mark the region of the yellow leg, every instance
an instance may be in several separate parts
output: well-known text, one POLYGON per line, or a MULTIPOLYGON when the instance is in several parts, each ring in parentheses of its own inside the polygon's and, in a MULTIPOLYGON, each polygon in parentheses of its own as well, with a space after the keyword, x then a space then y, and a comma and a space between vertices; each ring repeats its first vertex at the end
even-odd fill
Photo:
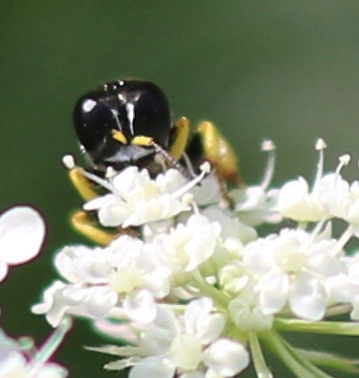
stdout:
POLYGON ((174 157, 178 161, 182 156, 188 143, 190 132, 190 123, 189 119, 185 117, 181 117, 181 118, 177 120, 174 126, 171 131, 170 141, 169 143, 170 147, 169 152, 173 158, 174 157))
POLYGON ((199 124, 196 132, 200 134, 205 157, 205 158, 211 162, 217 173, 219 179, 223 181, 230 181, 239 185, 241 182, 238 167, 238 160, 237 156, 227 142, 214 125, 213 123, 205 121, 199 124))
POLYGON ((71 222, 74 228, 83 235, 88 238, 94 242, 101 245, 106 246, 114 239, 119 236, 120 233, 112 234, 99 228, 98 223, 90 219, 89 214, 83 211, 78 211, 71 216, 71 222))
MULTIPOLYGON (((109 232, 101 227, 96 220, 91 219, 90 215, 84 211, 76 211, 71 217, 71 222, 74 229, 92 241, 100 245, 107 245, 122 233, 120 230, 114 233, 109 232)), ((83 174, 83 168, 75 167, 69 171, 69 176, 72 183, 83 199, 86 201, 90 200, 98 196, 98 193, 93 188, 91 183, 83 174)), ((132 234, 128 230, 124 230, 123 233, 132 234)))
POLYGON ((77 190, 83 199, 87 201, 92 199, 98 196, 97 192, 93 189, 91 184, 88 179, 84 176, 82 172, 82 168, 76 167, 75 167, 70 170, 69 171, 69 177, 76 190, 77 190))

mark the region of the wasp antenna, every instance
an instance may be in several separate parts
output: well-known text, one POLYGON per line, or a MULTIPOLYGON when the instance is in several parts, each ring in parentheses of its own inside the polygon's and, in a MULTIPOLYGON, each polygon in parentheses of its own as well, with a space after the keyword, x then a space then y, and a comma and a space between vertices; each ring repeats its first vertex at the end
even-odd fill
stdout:
POLYGON ((164 159, 169 166, 176 169, 186 178, 190 180, 193 178, 188 170, 183 167, 172 155, 170 155, 168 151, 158 144, 156 142, 152 141, 152 145, 153 145, 157 153, 159 153, 164 159))

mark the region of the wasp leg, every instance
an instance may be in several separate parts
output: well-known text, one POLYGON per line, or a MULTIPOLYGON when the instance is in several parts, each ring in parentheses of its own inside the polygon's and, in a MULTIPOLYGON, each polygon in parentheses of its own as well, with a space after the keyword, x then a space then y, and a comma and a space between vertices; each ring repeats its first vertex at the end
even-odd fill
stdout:
POLYGON ((216 128, 213 123, 205 121, 199 124, 196 131, 200 136, 202 146, 205 158, 213 165, 217 172, 219 179, 225 182, 230 182, 237 185, 241 185, 241 181, 238 168, 238 158, 228 143, 216 128))
POLYGON ((183 154, 188 144, 189 139, 190 135, 190 123, 189 119, 185 117, 181 117, 175 123, 171 130, 169 144, 169 152, 178 162, 183 154))
POLYGON ((241 181, 238 168, 238 158, 232 149, 214 125, 213 123, 205 121, 199 124, 185 152, 196 171, 201 164, 205 159, 211 163, 214 173, 217 177, 225 208, 226 207, 232 207, 232 200, 229 195, 227 185, 230 183, 240 187, 241 181))
MULTIPOLYGON (((92 219, 90 215, 84 211, 76 211, 71 217, 71 222, 74 229, 89 239, 101 245, 107 245, 114 239, 119 236, 120 232, 112 233, 106 231, 99 226, 98 222, 92 219)), ((93 186, 89 180, 84 176, 82 168, 74 166, 69 169, 69 176, 70 180, 77 191, 86 202, 98 196, 98 193, 93 188, 93 186)))
POLYGON ((106 231, 99 228, 98 223, 90 218, 89 214, 83 211, 76 211, 71 217, 71 223, 75 230, 76 230, 89 239, 94 242, 101 245, 106 246, 117 237, 120 235, 118 233, 112 234, 106 231))
POLYGON ((90 182, 83 174, 83 169, 78 167, 74 167, 69 170, 69 176, 70 180, 75 188, 84 200, 87 201, 92 199, 98 196, 98 194, 93 188, 93 187, 90 182))

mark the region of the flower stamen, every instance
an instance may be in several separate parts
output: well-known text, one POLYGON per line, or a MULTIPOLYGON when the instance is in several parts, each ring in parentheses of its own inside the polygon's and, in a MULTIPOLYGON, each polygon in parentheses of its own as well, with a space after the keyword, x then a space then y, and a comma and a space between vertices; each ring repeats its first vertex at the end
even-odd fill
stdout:
POLYGON ((266 166, 264 171, 264 175, 262 181, 260 185, 264 191, 269 186, 272 180, 274 174, 276 158, 276 154, 275 153, 276 147, 272 140, 264 140, 261 145, 261 149, 263 152, 267 152, 267 159, 266 166))
POLYGON ((339 157, 338 159, 339 163, 335 172, 335 184, 339 179, 339 178, 341 171, 345 165, 346 166, 349 165, 349 164, 351 160, 351 156, 348 154, 344 154, 340 156, 339 157))
POLYGON ((327 145, 323 138, 319 138, 316 143, 315 148, 318 152, 318 159, 316 175, 314 182, 313 189, 314 192, 314 189, 320 181, 323 175, 324 165, 324 150, 326 149, 327 145))
POLYGON ((171 194, 172 198, 178 198, 182 196, 186 193, 190 191, 192 189, 203 180, 205 176, 209 174, 211 169, 210 166, 209 162, 206 161, 199 167, 201 172, 200 174, 196 176, 193 180, 189 181, 188 183, 171 194))

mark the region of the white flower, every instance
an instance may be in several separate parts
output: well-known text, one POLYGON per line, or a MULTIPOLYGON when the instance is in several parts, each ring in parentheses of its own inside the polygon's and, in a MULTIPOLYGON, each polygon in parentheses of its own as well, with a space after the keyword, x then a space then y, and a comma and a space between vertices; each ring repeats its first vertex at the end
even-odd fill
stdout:
POLYGON ((210 376, 210 372, 214 372, 218 377, 232 377, 249 365, 249 357, 248 353, 242 344, 240 344, 231 340, 222 338, 212 343, 203 353, 204 364, 209 368, 208 376, 210 376))
POLYGON ((237 217, 244 223, 251 226, 256 226, 265 223, 279 223, 282 219, 282 215, 278 212, 278 208, 277 204, 279 191, 276 189, 270 189, 268 188, 273 177, 275 165, 275 144, 270 140, 266 140, 262 142, 261 150, 267 153, 267 161, 263 177, 259 185, 245 187, 233 190, 230 192, 230 196, 233 200, 234 207, 234 211, 237 217))
POLYGON ((8 266, 22 264, 34 258, 39 254, 45 235, 45 224, 43 219, 39 213, 34 209, 28 206, 16 206, 3 213, 0 217, 0 282, 6 277, 8 270, 8 266))
POLYGON ((145 376, 156 377, 174 377, 176 373, 180 378, 202 376, 201 373, 207 376, 233 377, 245 368, 249 362, 249 356, 242 344, 220 337, 225 323, 222 315, 213 311, 213 302, 208 298, 203 298, 194 301, 187 305, 183 318, 177 318, 173 312, 164 308, 159 309, 154 323, 145 331, 141 335, 139 345, 145 357, 131 369, 129 377, 137 378, 145 376))
POLYGON ((215 173, 211 173, 201 181, 200 185, 194 187, 191 192, 193 193, 195 202, 199 206, 207 206, 220 203, 222 199, 223 195, 221 191, 221 186, 215 173))
POLYGON ((323 281, 328 277, 338 275, 341 271, 341 266, 338 262, 336 244, 336 240, 320 240, 320 235, 317 239, 313 239, 312 235, 300 230, 292 230, 284 229, 277 235, 273 235, 248 244, 243 250, 243 262, 245 267, 253 276, 257 282, 255 289, 258 293, 259 305, 264 314, 274 314, 280 312, 287 304, 293 313, 299 317, 309 320, 320 320, 324 315, 328 296, 323 281))
POLYGON ((47 321, 56 328, 66 314, 88 317, 88 318, 93 319, 103 318, 110 315, 111 311, 117 304, 118 298, 116 293, 108 287, 104 286, 92 286, 88 287, 80 284, 65 284, 60 281, 55 281, 50 287, 46 289, 43 295, 43 302, 32 306, 32 312, 36 314, 45 314, 47 321))
POLYGON ((338 174, 332 174, 324 176, 322 182, 321 199, 327 208, 331 216, 334 217, 340 218, 355 226, 359 226, 359 184, 357 180, 350 184, 338 174))
POLYGON ((68 281, 71 283, 79 283, 84 282, 90 284, 104 284, 108 282, 108 278, 113 270, 113 261, 114 257, 111 250, 97 247, 96 249, 81 245, 75 245, 65 247, 57 253, 54 260, 54 264, 59 273, 68 281))
POLYGON ((206 261, 214 254, 221 228, 219 222, 211 222, 204 216, 195 214, 191 216, 185 224, 180 224, 175 228, 171 229, 167 234, 163 233, 154 238, 153 245, 158 247, 157 253, 161 254, 166 263, 170 268, 174 272, 178 271, 189 272, 197 269, 200 265, 206 261))
POLYGON ((334 303, 347 303, 351 304, 352 308, 350 315, 351 319, 357 321, 359 320, 359 254, 358 252, 352 256, 343 256, 340 260, 343 264, 344 268, 341 273, 333 277, 328 278, 325 284, 331 298, 334 303))
POLYGON ((90 248, 83 246, 73 246, 62 249, 55 257, 55 265, 59 272, 68 283, 58 281, 44 293, 44 303, 32 307, 35 313, 45 313, 49 323, 55 326, 65 314, 74 314, 96 318, 102 318, 107 316, 115 310, 118 306, 122 306, 125 313, 130 319, 146 323, 153 320, 156 314, 155 299, 162 298, 169 294, 170 290, 169 280, 172 272, 168 266, 160 263, 154 247, 149 244, 145 246, 141 240, 124 235, 117 239, 105 248, 90 248))
POLYGON ((244 223, 251 226, 256 226, 263 223, 277 223, 281 221, 282 217, 277 208, 278 195, 279 191, 275 189, 267 191, 261 186, 251 186, 235 190, 230 193, 235 203, 234 209, 239 219, 244 223))
POLYGON ((243 223, 238 217, 234 216, 232 212, 227 209, 222 209, 217 206, 211 206, 202 210, 202 214, 212 221, 218 221, 221 227, 221 232, 220 236, 224 241, 238 239, 242 243, 247 243, 253 240, 257 237, 257 231, 252 227, 247 225, 247 223, 243 223))
POLYGON ((311 222, 326 218, 328 215, 326 208, 320 200, 316 192, 309 193, 309 187, 305 179, 300 176, 298 179, 287 183, 282 187, 279 193, 279 197, 278 206, 279 210, 285 217, 299 221, 311 222))
POLYGON ((269 330, 272 326, 273 320, 273 316, 269 314, 264 314, 260 307, 251 302, 256 299, 255 293, 252 292, 252 298, 248 298, 248 294, 250 294, 250 290, 244 295, 239 296, 231 301, 228 306, 229 313, 232 320, 239 330, 246 332, 254 331, 255 332, 260 332, 269 330))
POLYGON ((341 177, 340 172, 342 168, 350 162, 350 155, 343 155, 339 157, 339 163, 336 172, 323 175, 323 170, 324 158, 323 151, 326 146, 323 140, 317 141, 317 148, 319 151, 319 159, 316 176, 312 190, 309 190, 309 186, 305 179, 300 177, 298 180, 291 181, 285 184, 280 191, 278 205, 281 212, 284 216, 295 220, 299 222, 313 222, 333 217, 341 218, 354 225, 359 225, 359 185, 357 181, 353 182, 351 185, 341 177))
POLYGON ((112 193, 94 199, 85 204, 84 210, 97 210, 100 223, 104 226, 121 226, 125 228, 131 226, 137 226, 149 222, 171 218, 181 212, 189 210, 189 205, 182 201, 181 189, 186 185, 186 179, 177 170, 171 169, 162 174, 159 174, 155 179, 151 179, 147 170, 143 170, 139 171, 137 167, 130 166, 110 179, 110 188, 112 193))
POLYGON ((168 280, 172 272, 169 267, 161 262, 155 246, 151 244, 145 244, 140 240, 126 236, 122 236, 117 239, 107 248, 113 252, 113 268, 110 277, 110 285, 115 288, 117 292, 127 294, 139 288, 143 288, 151 292, 157 298, 162 298, 169 294, 169 284, 168 280))
POLYGON ((116 240, 107 248, 113 251, 113 263, 112 272, 109 276, 109 285, 113 291, 119 294, 122 298, 124 311, 130 319, 145 323, 152 321, 156 315, 156 310, 155 299, 159 299, 168 295, 170 291, 170 277, 172 273, 171 269, 160 261, 156 248, 150 244, 144 245, 143 241, 126 236, 122 236, 116 240))

